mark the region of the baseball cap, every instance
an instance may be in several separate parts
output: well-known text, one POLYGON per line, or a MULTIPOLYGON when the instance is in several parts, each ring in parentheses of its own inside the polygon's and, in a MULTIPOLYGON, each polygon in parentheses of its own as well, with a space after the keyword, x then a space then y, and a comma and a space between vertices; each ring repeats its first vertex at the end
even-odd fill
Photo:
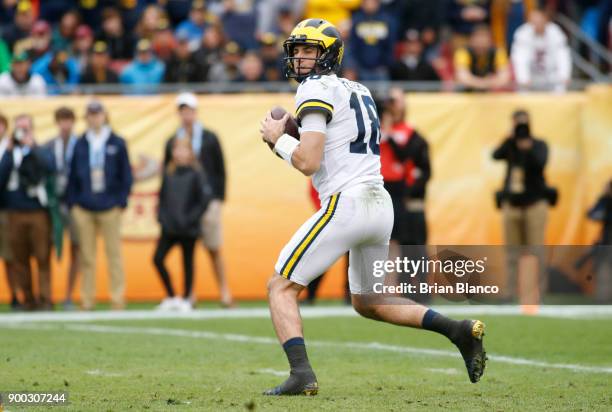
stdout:
POLYGON ((139 40, 136 47, 138 52, 141 52, 150 51, 152 47, 151 42, 147 39, 142 39, 140 40, 139 40))
POLYGON ((104 111, 104 107, 100 101, 96 100, 93 100, 88 103, 86 107, 86 111, 88 114, 91 113, 99 113, 104 111))
POLYGON ((260 39, 260 43, 263 45, 268 46, 272 46, 277 44, 277 37, 274 33, 266 32, 267 33, 263 33, 260 39))
POLYGON ((192 3, 192 9, 202 10, 205 9, 205 1, 203 0, 194 0, 192 3))
POLYGON ((27 12, 31 11, 32 9, 32 5, 31 1, 27 0, 23 0, 18 2, 16 9, 18 13, 27 12))
POLYGON ((50 32, 51 31, 51 27, 50 26, 47 22, 43 20, 39 20, 33 25, 31 30, 32 34, 46 34, 50 32))
POLYGON ((176 99, 176 104, 178 108, 183 107, 181 106, 186 106, 192 109, 197 109, 198 105, 198 102, 196 96, 192 93, 188 92, 184 92, 180 94, 179 94, 177 98, 176 99))
POLYGON ((93 52, 102 54, 107 52, 108 48, 107 49, 107 44, 103 41, 96 41, 94 44, 93 48, 93 52))
POLYGON ((12 60, 15 62, 20 62, 29 61, 30 59, 30 58, 27 51, 22 51, 14 55, 12 60))

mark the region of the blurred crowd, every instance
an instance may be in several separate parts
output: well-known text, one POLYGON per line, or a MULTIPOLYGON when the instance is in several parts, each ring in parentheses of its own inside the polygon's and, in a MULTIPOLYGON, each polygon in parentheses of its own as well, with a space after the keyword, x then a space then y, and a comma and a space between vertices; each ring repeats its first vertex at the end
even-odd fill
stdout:
POLYGON ((612 10, 612 2, 605 0, 566 1, 562 0, 432 0, 91 0, 2 0, 0 9, 0 95, 41 95, 76 90, 79 84, 124 84, 131 93, 150 93, 163 83, 254 82, 283 80, 282 44, 297 22, 305 18, 323 18, 337 26, 345 42, 344 77, 358 80, 439 81, 454 82, 466 90, 506 90, 512 88, 547 90, 564 90, 571 77, 571 61, 566 34, 548 18, 559 10, 579 20, 587 34, 604 45, 609 45, 609 23, 612 10))

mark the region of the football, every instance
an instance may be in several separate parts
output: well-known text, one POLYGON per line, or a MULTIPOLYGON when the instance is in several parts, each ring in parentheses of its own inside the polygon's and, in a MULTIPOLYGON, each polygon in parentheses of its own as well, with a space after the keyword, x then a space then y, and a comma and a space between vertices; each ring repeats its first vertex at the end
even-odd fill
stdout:
MULTIPOLYGON (((296 119, 292 116, 290 116, 286 123, 284 133, 285 133, 299 140, 300 136, 299 135, 298 125, 296 119)), ((285 109, 279 106, 275 106, 271 111, 271 117, 276 120, 281 119, 287 112, 285 109)), ((275 147, 270 143, 266 142, 271 150, 275 147)))

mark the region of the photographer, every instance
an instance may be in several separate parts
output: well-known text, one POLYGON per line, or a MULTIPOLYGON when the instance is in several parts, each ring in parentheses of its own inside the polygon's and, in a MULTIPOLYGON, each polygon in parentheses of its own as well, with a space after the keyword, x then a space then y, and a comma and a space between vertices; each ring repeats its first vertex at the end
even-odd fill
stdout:
POLYGON ((32 116, 22 114, 15 117, 15 129, 0 162, 0 189, 3 195, 5 206, 8 211, 8 233, 9 243, 13 256, 13 269, 24 295, 24 305, 27 310, 40 309, 47 310, 52 309, 50 263, 51 237, 51 224, 47 207, 49 200, 49 194, 45 187, 47 178, 51 173, 52 166, 45 150, 37 145, 34 137, 32 116), (31 256, 37 260, 39 287, 39 300, 34 299, 30 261, 31 256))
MULTIPOLYGON (((505 139, 501 145, 494 151, 493 156, 494 160, 503 160, 507 162, 507 170, 504 182, 503 189, 496 194, 497 205, 503 210, 505 241, 506 245, 510 247, 508 255, 508 276, 509 287, 508 291, 512 296, 515 292, 516 276, 519 255, 517 246, 524 246, 543 245, 545 241, 546 225, 549 205, 555 206, 557 199, 557 190, 548 187, 545 182, 544 171, 548 158, 548 145, 542 140, 535 138, 531 135, 529 117, 528 113, 523 110, 517 110, 513 115, 513 131, 511 136, 505 139)), ((542 275, 540 284, 542 293, 545 289, 545 276, 542 275)), ((540 258, 540 266, 544 262, 540 258)))

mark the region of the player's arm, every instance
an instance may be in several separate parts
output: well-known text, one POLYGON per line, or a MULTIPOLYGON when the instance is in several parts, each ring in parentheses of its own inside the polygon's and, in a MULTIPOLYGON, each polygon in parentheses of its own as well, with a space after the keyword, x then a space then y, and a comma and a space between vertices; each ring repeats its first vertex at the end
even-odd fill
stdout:
POLYGON ((319 170, 323 154, 326 132, 326 118, 324 114, 314 111, 302 116, 301 123, 300 141, 288 135, 283 134, 286 122, 290 116, 287 113, 281 120, 273 120, 269 114, 263 121, 261 131, 265 140, 273 144, 276 152, 293 166, 305 175, 310 176, 319 170))

